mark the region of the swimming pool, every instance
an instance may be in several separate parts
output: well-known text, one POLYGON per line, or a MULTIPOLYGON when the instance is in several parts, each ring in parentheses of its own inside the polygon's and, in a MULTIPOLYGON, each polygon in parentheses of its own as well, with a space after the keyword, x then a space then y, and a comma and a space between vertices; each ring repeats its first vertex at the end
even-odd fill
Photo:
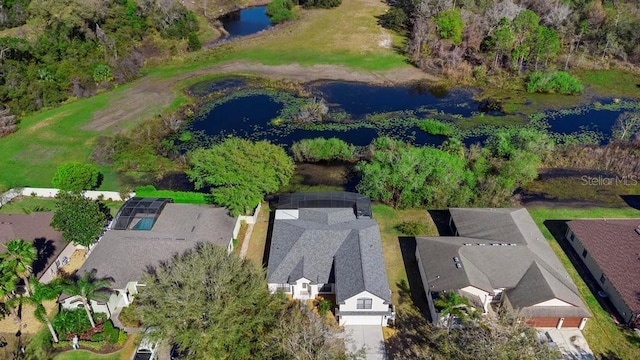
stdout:
POLYGON ((142 218, 136 223, 132 229, 133 230, 151 230, 154 224, 155 220, 154 218, 142 218))

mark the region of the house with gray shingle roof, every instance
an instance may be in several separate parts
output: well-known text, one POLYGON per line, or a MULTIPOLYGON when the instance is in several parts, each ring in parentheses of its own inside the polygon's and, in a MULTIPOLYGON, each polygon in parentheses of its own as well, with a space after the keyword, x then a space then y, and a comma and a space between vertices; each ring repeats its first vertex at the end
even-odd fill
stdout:
POLYGON ((451 208, 449 225, 455 236, 427 237, 417 237, 416 255, 420 272, 432 313, 432 318, 438 320, 432 300, 439 292, 456 291, 470 300, 473 305, 487 312, 492 304, 500 304, 517 310, 532 327, 583 328, 591 316, 583 302, 575 285, 526 209, 500 208, 451 208))
MULTIPOLYGON (((232 250, 233 246, 232 240, 236 219, 229 216, 226 209, 207 205, 175 204, 169 199, 147 198, 132 198, 123 205, 114 219, 111 226, 90 252, 85 262, 78 271, 79 276, 86 272, 93 272, 96 278, 111 279, 111 291, 106 301, 92 301, 92 307, 95 312, 105 313, 110 317, 118 314, 119 310, 130 305, 138 291, 138 287, 143 286, 140 281, 144 273, 151 267, 157 266, 164 261, 170 261, 174 256, 196 248, 197 244, 206 242, 232 250)), ((79 297, 75 296, 70 297, 64 294, 58 299, 65 309, 74 309, 82 304, 79 297)))
MULTIPOLYGON (((325 207, 304 207, 318 205, 317 201, 305 203, 298 200, 292 207, 289 197, 279 203, 287 203, 286 208, 279 207, 276 211, 271 237, 267 277, 271 292, 282 291, 290 295, 295 299, 313 299, 317 296, 335 296, 337 308, 336 312, 340 325, 380 325, 385 326, 394 315, 382 251, 380 234, 377 224, 370 216, 370 211, 359 211, 343 202, 333 203, 323 201, 322 206, 340 206, 335 208, 325 207)), ((323 197, 315 192, 317 198, 323 197)))

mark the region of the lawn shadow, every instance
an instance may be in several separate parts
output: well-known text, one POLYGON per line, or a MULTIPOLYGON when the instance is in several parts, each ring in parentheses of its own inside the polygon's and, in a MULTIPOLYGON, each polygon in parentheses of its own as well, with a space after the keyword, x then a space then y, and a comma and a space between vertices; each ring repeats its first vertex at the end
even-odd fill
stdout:
POLYGON ((567 229, 567 220, 545 220, 544 224, 560 246, 569 259, 579 275, 586 284, 601 307, 610 314, 617 316, 617 312, 609 300, 597 295, 602 289, 597 281, 593 276, 588 269, 580 259, 579 255, 567 241, 566 242, 565 236, 567 229))
POLYGON ((635 209, 640 210, 640 195, 620 195, 620 198, 629 206, 635 209))
POLYGON ((265 243, 264 251, 262 261, 262 266, 266 269, 268 265, 269 256, 270 254, 271 240, 275 217, 275 211, 271 211, 269 215, 269 219, 267 231, 267 235, 265 243))
POLYGON ((400 305, 408 303, 417 307, 424 315, 428 319, 430 314, 425 291, 420 274, 417 261, 415 254, 416 250, 416 241, 415 237, 399 237, 399 243, 408 280, 408 283, 403 280, 396 284, 398 286, 400 299, 400 305))
POLYGON ((449 225, 449 221, 451 216, 449 210, 427 210, 432 219, 438 231, 439 236, 453 236, 455 235, 449 225))

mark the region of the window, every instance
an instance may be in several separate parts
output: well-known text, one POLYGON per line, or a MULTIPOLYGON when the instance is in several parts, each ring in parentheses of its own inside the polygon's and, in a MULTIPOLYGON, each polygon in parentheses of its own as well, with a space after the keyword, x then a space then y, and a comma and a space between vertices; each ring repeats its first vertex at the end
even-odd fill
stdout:
POLYGON ((586 258, 587 254, 588 253, 586 249, 582 252, 583 259, 584 258, 586 258))
POLYGON ((357 299, 357 309, 372 309, 372 299, 368 298, 359 298, 361 299, 357 299))
POLYGON ((603 273, 600 278, 601 285, 602 284, 604 284, 606 280, 605 274, 603 273))

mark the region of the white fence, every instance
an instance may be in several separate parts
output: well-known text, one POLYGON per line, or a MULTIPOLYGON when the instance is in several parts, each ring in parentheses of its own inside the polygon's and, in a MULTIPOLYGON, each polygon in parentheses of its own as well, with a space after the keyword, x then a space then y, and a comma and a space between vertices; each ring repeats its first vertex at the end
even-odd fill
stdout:
MULTIPOLYGON (((20 196, 31 196, 47 198, 52 198, 56 196, 59 190, 54 188, 37 188, 26 187, 22 188, 17 188, 11 189, 0 196, 0 207, 1 207, 9 202, 13 199, 20 196)), ((135 192, 129 193, 126 199, 122 199, 119 192, 109 191, 84 191, 83 193, 85 197, 93 200, 104 199, 102 200, 122 201, 135 196, 135 192)))
POLYGON ((233 239, 237 239, 241 225, 242 221, 246 222, 248 224, 255 224, 257 220, 257 218, 261 209, 261 203, 259 203, 255 209, 253 215, 251 216, 238 216, 236 220, 235 226, 233 232, 233 239))

